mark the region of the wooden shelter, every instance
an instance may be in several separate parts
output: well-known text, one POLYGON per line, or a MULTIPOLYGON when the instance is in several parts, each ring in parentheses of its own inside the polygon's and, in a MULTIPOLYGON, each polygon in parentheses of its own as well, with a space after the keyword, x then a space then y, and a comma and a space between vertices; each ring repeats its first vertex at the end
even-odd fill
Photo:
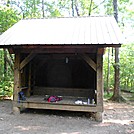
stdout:
POLYGON ((94 112, 97 120, 102 120, 103 104, 103 74, 102 70, 103 64, 103 56, 105 47, 120 47, 122 42, 121 41, 121 34, 117 24, 114 17, 95 17, 94 16, 90 17, 59 18, 35 19, 22 20, 17 23, 0 36, 0 44, 1 48, 7 48, 11 54, 15 54, 14 73, 14 85, 13 110, 18 112, 20 108, 54 109, 59 110, 80 111, 89 112, 94 112), (49 102, 43 99, 48 95, 53 96, 62 96, 62 100, 57 102, 49 102), (25 96, 26 96, 26 100, 19 99, 19 94, 22 90, 25 96), (81 102, 83 103, 76 103, 76 100, 81 102))

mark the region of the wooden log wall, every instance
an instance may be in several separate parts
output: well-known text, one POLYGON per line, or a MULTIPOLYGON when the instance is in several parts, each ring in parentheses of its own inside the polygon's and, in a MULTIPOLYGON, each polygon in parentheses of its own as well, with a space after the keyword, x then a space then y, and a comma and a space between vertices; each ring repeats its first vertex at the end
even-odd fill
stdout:
POLYGON ((34 91, 33 94, 36 95, 45 95, 43 96, 48 95, 54 95, 63 96, 82 97, 86 97, 91 99, 95 99, 95 90, 93 89, 87 89, 73 88, 65 88, 51 87, 34 87, 34 91))

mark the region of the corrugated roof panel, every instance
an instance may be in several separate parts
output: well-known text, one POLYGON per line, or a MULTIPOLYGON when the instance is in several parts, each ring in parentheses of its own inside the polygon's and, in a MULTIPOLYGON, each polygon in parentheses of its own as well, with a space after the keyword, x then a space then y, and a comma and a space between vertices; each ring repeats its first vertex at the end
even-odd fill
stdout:
POLYGON ((99 20, 97 19, 96 18, 96 22, 100 22, 96 24, 97 38, 97 42, 101 44, 105 44, 104 35, 102 28, 101 17, 99 20))
POLYGON ((104 19, 100 19, 101 23, 101 25, 103 33, 103 37, 106 44, 112 44, 109 32, 107 26, 107 19, 106 18, 104 19))
POLYGON ((90 37, 91 33, 91 19, 90 18, 86 20, 85 29, 85 44, 91 44, 91 35, 90 37))
POLYGON ((100 44, 100 45, 107 44, 120 44, 122 43, 121 36, 122 36, 118 26, 114 18, 115 17, 100 17, 96 16, 98 17, 91 17, 61 18, 40 19, 34 19, 22 20, 17 23, 12 27, 5 32, 0 36, 0 45, 18 45, 33 44, 31 45, 38 44, 48 45, 55 44, 88 44, 86 45, 95 44, 93 45, 100 44))
POLYGON ((107 24, 107 26, 109 33, 110 38, 112 43, 117 44, 118 42, 116 36, 116 35, 112 26, 113 25, 113 21, 108 21, 107 24))
POLYGON ((85 38, 84 34, 85 30, 85 25, 84 27, 82 26, 86 24, 85 23, 87 22, 82 19, 80 19, 78 23, 79 23, 78 30, 78 42, 77 40, 78 43, 76 44, 83 44, 85 41, 84 37, 85 38))
POLYGON ((96 29, 94 17, 93 17, 90 22, 90 31, 91 29, 90 38, 92 44, 96 44, 97 43, 96 34, 96 29))
POLYGON ((122 42, 123 41, 123 37, 118 25, 117 24, 116 20, 110 17, 109 20, 111 23, 112 21, 111 26, 113 30, 112 31, 114 32, 114 36, 116 36, 117 42, 122 42))
MULTIPOLYGON (((66 20, 66 30, 65 31, 67 32, 63 35, 65 36, 65 41, 64 39, 65 44, 72 44, 72 43, 74 39, 73 38, 75 34, 75 30, 76 22, 74 20, 68 19, 70 20, 66 20), (69 29, 68 24, 71 24, 69 29)), ((63 28, 64 30, 64 27, 63 28)))

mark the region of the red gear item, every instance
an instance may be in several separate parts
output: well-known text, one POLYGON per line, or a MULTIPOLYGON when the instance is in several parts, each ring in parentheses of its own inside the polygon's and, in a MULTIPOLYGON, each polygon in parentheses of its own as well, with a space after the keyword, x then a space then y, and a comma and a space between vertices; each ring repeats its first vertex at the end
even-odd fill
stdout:
POLYGON ((62 100, 62 98, 60 97, 55 96, 51 96, 48 98, 48 102, 56 102, 62 100))

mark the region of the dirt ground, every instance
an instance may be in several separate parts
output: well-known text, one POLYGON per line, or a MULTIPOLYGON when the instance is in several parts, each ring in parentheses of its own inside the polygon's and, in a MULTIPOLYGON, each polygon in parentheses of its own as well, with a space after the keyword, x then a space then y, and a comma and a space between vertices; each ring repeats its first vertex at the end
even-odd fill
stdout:
POLYGON ((30 109, 25 111, 19 115, 14 115, 12 112, 12 101, 8 100, 2 100, 4 101, 0 101, 0 134, 53 134, 134 134, 134 102, 128 103, 116 103, 104 101, 104 119, 102 123, 97 122, 92 118, 87 117, 85 113, 73 112, 60 111, 42 110, 32 110, 30 109))

